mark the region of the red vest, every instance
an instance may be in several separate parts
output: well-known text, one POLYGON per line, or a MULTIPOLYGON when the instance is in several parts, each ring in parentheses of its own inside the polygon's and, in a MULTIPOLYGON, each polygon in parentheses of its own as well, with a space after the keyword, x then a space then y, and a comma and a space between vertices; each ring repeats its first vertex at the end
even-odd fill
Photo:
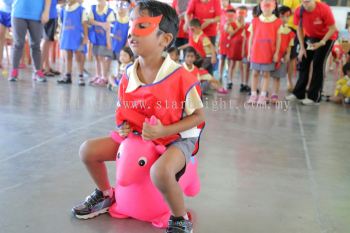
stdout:
POLYGON ((190 30, 189 35, 189 45, 192 46, 201 57, 204 58, 206 57, 206 54, 204 49, 203 42, 204 38, 207 37, 204 33, 201 34, 197 42, 195 42, 193 36, 194 36, 192 32, 190 30))
MULTIPOLYGON (((243 38, 242 34, 244 30, 244 27, 241 27, 234 35, 230 36, 229 35, 228 43, 227 56, 228 58, 237 61, 242 60, 242 54, 243 38)), ((231 28, 232 26, 233 30, 236 30, 238 26, 234 21, 232 24, 231 22, 231 28)))
POLYGON ((252 20, 253 32, 253 38, 251 52, 251 60, 253 63, 264 64, 269 64, 273 62, 273 56, 276 50, 277 33, 282 23, 281 19, 277 19, 274 21, 269 23, 263 22, 257 17, 252 20))
MULTIPOLYGON (((125 120, 129 123, 131 128, 141 133, 145 118, 149 118, 153 115, 160 119, 163 125, 169 125, 179 121, 183 118, 184 105, 188 91, 195 86, 199 85, 198 79, 183 68, 179 68, 166 78, 157 83, 138 87, 137 89, 129 93, 125 92, 128 85, 128 78, 126 74, 124 74, 121 80, 119 88, 119 105, 116 111, 116 124, 121 125, 125 120)), ((154 142, 158 144, 167 145, 176 140, 181 136, 177 134, 154 140, 154 142)))
POLYGON ((294 40, 295 36, 295 33, 292 31, 291 31, 287 34, 281 34, 281 43, 279 55, 279 61, 284 56, 287 51, 291 40, 294 40))

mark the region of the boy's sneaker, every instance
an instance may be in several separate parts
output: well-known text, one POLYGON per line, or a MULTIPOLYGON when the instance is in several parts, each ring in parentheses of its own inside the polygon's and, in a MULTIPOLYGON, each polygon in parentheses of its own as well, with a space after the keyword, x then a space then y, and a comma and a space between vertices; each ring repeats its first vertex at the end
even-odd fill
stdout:
POLYGON ((72 212, 75 217, 79 219, 88 219, 93 218, 101 214, 107 213, 109 208, 115 201, 114 194, 112 198, 104 196, 102 191, 95 189, 95 191, 87 197, 86 198, 84 202, 72 208, 72 212))
POLYGON ((18 80, 18 69, 13 69, 11 72, 10 77, 9 75, 8 81, 10 81, 14 82, 18 80))
POLYGON ((227 89, 231 90, 233 87, 233 83, 231 82, 232 83, 228 83, 227 88, 227 89))
POLYGON ((169 220, 167 230, 166 228, 166 233, 193 233, 193 225, 191 221, 190 220, 186 220, 182 217, 179 217, 177 218, 173 216, 171 216, 169 220))
POLYGON ((71 78, 71 74, 67 74, 63 77, 62 77, 59 79, 57 81, 58 84, 71 84, 72 82, 71 78))
POLYGON ((41 82, 45 82, 47 81, 45 76, 43 72, 41 71, 43 70, 40 70, 36 71, 33 75, 33 80, 36 81, 41 82))
POLYGON ((251 88, 247 85, 244 86, 245 92, 250 93, 251 92, 251 88))
POLYGON ((83 75, 79 75, 79 79, 78 84, 80 86, 85 86, 85 82, 84 77, 83 75))
POLYGON ((256 95, 251 95, 248 101, 247 100, 247 104, 250 104, 255 105, 257 102, 259 97, 256 95))
POLYGON ((240 93, 246 92, 245 91, 245 85, 241 84, 240 87, 240 91, 239 89, 240 93))

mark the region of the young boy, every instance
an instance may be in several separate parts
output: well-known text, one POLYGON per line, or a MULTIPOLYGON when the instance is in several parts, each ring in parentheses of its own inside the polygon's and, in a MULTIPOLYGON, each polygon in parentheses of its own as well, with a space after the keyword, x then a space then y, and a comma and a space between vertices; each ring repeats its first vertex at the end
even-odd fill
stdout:
POLYGON ((98 4, 91 7, 91 11, 89 15, 89 22, 91 26, 89 30, 89 36, 90 40, 93 45, 93 54, 96 59, 96 74, 95 78, 90 81, 91 84, 98 86, 106 86, 108 82, 109 70, 108 64, 110 63, 107 61, 113 57, 111 35, 111 23, 115 22, 115 17, 114 13, 112 9, 107 6, 106 0, 98 0, 98 4))
POLYGON ((248 9, 244 6, 239 6, 236 11, 236 19, 233 23, 229 21, 226 28, 229 36, 228 43, 229 47, 228 48, 227 55, 229 62, 229 81, 228 85, 229 89, 232 89, 232 85, 234 76, 235 67, 237 62, 238 62, 240 70, 241 81, 240 92, 243 92, 244 88, 246 84, 244 80, 243 63, 241 62, 243 58, 244 36, 244 31, 246 27, 245 18, 247 14, 248 9))
POLYGON ((189 43, 179 48, 180 50, 190 46, 194 47, 196 51, 201 57, 203 60, 202 66, 201 67, 205 69, 211 74, 213 73, 213 64, 215 64, 217 60, 216 59, 216 51, 214 46, 211 42, 208 36, 206 36, 201 28, 200 20, 196 19, 192 19, 190 22, 189 39, 189 43))
POLYGON ((60 15, 60 19, 62 23, 60 47, 61 49, 66 51, 66 76, 62 78, 57 80, 57 83, 62 84, 72 84, 72 75, 73 53, 75 55, 79 70, 79 80, 78 84, 81 86, 85 85, 84 77, 83 77, 86 47, 86 45, 88 42, 88 34, 87 15, 84 8, 81 5, 78 0, 68 0, 68 2, 64 9, 63 8, 60 15))
POLYGON ((180 52, 178 48, 174 46, 172 47, 170 47, 167 51, 171 59, 177 63, 180 63, 180 52))
POLYGON ((196 60, 197 55, 195 50, 192 46, 188 47, 184 50, 184 60, 183 67, 188 71, 197 77, 200 82, 201 80, 201 89, 198 90, 205 95, 210 87, 214 88, 218 93, 222 94, 226 94, 229 92, 224 88, 222 87, 219 80, 217 80, 205 70, 203 69, 199 69, 193 64, 196 60))
MULTIPOLYGON (((197 126, 204 122, 203 104, 197 91, 198 79, 185 70, 178 64, 171 60, 168 55, 165 59, 162 55, 164 51, 175 39, 178 29, 178 18, 174 9, 164 3, 151 0, 138 2, 131 16, 131 28, 128 38, 129 45, 138 58, 133 65, 128 68, 120 83, 118 107, 116 111, 116 117, 118 128, 118 132, 122 137, 127 136, 131 129, 138 131, 142 136, 144 140, 151 140, 167 146, 167 150, 155 163, 151 169, 151 179, 169 205, 172 215, 166 232, 179 232, 188 233, 192 232, 192 224, 187 215, 184 203, 182 190, 176 180, 181 174, 194 151, 200 132, 197 126), (154 115, 159 119, 157 125, 151 125, 147 123, 134 121, 135 110, 146 118, 154 115), (129 101, 142 101, 150 107, 139 106, 135 109, 130 109, 125 105, 129 101), (170 108, 166 105, 169 101, 178 106, 185 106, 178 108, 170 108)), ((106 212, 114 200, 113 190, 108 180, 105 161, 115 161, 119 144, 110 137, 104 137, 87 141, 81 146, 80 155, 98 188, 80 205, 73 208, 74 215, 79 218, 90 218, 106 212)))
POLYGON ((280 79, 286 77, 287 73, 287 69, 290 57, 291 49, 294 43, 295 34, 287 25, 288 22, 291 15, 291 9, 286 6, 281 6, 278 10, 280 15, 280 19, 281 19, 283 23, 280 29, 281 39, 280 52, 279 50, 278 60, 276 64, 276 69, 270 74, 273 79, 273 89, 272 94, 270 100, 272 104, 276 104, 279 100, 278 96, 280 87, 280 79))

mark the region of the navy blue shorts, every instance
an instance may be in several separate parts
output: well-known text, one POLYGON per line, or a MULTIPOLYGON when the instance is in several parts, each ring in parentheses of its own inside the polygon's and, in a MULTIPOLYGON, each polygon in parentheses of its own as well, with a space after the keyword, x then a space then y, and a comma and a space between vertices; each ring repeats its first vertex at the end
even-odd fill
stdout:
POLYGON ((6 27, 9 28, 11 27, 11 13, 7 13, 2 11, 0 11, 0 24, 1 24, 6 27))

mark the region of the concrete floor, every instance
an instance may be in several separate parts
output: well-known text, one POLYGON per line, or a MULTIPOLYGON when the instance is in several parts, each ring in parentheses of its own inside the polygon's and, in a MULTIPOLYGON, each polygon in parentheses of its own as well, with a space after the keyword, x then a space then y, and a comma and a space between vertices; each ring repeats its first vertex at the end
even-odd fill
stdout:
MULTIPOLYGON (((243 108, 245 95, 239 95, 236 88, 229 96, 211 96, 205 101, 207 125, 201 142, 199 171, 202 183, 202 191, 195 199, 186 199, 187 205, 193 214, 196 233, 259 233, 348 233, 350 228, 350 147, 349 143, 350 121, 350 109, 323 102, 319 107, 308 107, 293 104, 283 109, 259 109, 243 108), (217 104, 231 101, 231 109, 217 109, 217 104)), ((58 86, 55 79, 50 79, 48 83, 32 83, 29 71, 25 71, 22 80, 17 83, 10 83, 3 77, 0 81, 0 233, 73 233, 77 232, 134 233, 164 232, 154 228, 150 224, 131 220, 117 220, 106 215, 87 221, 76 220, 71 215, 70 210, 73 205, 80 201, 93 190, 94 186, 78 157, 78 147, 85 139, 106 135, 114 126, 115 94, 103 88, 68 86, 58 86)), ((110 163, 110 178, 114 177, 113 163, 110 163)), ((330 80, 326 86, 331 91, 330 80)))

